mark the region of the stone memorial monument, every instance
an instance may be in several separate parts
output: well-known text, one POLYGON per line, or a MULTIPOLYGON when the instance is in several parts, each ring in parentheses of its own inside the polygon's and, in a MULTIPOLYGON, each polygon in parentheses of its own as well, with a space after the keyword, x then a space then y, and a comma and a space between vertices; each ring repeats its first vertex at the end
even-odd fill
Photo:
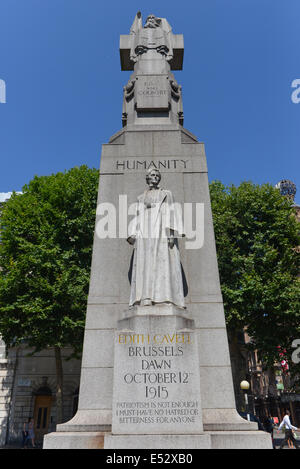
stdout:
POLYGON ((103 145, 101 160, 98 202, 83 352, 78 412, 71 421, 57 426, 57 431, 45 437, 43 448, 272 448, 270 435, 259 431, 256 424, 242 419, 236 412, 231 369, 216 253, 204 145, 192 134, 183 127, 182 91, 171 70, 181 70, 183 61, 183 35, 173 33, 167 20, 150 14, 144 25, 139 11, 128 34, 120 37, 121 69, 134 71, 123 91, 122 130, 112 136, 108 144, 103 145))

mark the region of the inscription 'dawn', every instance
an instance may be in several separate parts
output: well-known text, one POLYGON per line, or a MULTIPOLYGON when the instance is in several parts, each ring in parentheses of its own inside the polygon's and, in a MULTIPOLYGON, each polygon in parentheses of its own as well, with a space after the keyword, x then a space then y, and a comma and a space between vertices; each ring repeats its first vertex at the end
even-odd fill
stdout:
POLYGON ((147 170, 152 167, 158 169, 187 169, 187 164, 190 160, 174 159, 168 159, 166 160, 159 160, 155 161, 143 160, 142 161, 138 160, 126 160, 122 161, 116 160, 116 169, 118 170, 122 169, 123 170, 136 170, 140 169, 143 170, 147 170))

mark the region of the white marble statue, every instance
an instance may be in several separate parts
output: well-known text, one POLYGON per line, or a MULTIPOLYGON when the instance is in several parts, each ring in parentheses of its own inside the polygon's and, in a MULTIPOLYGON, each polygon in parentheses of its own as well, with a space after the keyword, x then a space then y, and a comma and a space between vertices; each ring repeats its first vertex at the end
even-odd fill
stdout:
POLYGON ((127 241, 134 246, 134 251, 131 281, 130 306, 138 305, 145 306, 162 303, 173 304, 180 308, 185 308, 184 301, 183 280, 177 238, 183 236, 181 212, 175 203, 171 191, 158 187, 162 176, 157 169, 150 169, 147 174, 146 180, 149 187, 138 197, 136 223, 133 223, 127 241))

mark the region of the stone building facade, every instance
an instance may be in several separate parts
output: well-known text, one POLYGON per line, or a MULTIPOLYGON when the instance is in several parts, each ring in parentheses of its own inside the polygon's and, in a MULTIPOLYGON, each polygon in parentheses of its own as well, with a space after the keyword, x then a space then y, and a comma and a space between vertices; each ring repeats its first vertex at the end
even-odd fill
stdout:
MULTIPOLYGON (((5 355, 5 345, 1 342, 0 351, 1 355, 0 363, 0 447, 11 445, 21 446, 23 425, 30 417, 34 417, 34 425, 37 445, 41 447, 44 434, 54 431, 56 426, 56 375, 54 349, 49 349, 33 355, 31 354, 32 350, 25 347, 11 348, 5 355)), ((65 360, 70 356, 71 350, 63 349, 63 360, 64 382, 63 420, 68 421, 76 413, 78 402, 79 385, 81 362, 75 359, 65 360)))
POLYGON ((10 402, 11 398, 12 386, 12 371, 8 364, 8 360, 6 357, 5 348, 5 344, 0 339, 0 447, 4 446, 7 438, 7 433, 9 410, 10 402))

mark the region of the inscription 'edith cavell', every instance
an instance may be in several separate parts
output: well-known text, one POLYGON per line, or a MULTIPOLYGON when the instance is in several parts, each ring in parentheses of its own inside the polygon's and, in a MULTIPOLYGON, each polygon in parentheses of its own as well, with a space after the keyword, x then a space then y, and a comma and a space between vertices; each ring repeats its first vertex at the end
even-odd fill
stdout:
POLYGON ((125 334, 127 333, 119 334, 118 340, 119 344, 153 344, 157 345, 166 344, 181 344, 186 343, 191 344, 191 338, 189 333, 179 333, 155 334, 154 335, 146 334, 125 334))
POLYGON ((189 160, 177 159, 155 160, 139 160, 129 159, 131 160, 116 161, 116 170, 148 170, 152 167, 158 169, 187 169, 188 167, 189 160))

